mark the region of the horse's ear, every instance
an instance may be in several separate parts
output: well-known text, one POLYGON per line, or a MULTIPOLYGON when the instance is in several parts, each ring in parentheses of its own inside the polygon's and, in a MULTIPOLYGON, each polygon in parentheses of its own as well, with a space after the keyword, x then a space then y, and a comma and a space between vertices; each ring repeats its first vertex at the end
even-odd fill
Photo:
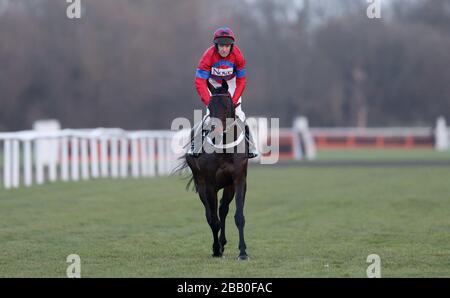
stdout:
POLYGON ((215 94, 216 89, 214 87, 209 81, 207 78, 206 82, 207 80, 207 86, 209 90, 211 93, 211 94, 215 94))
POLYGON ((225 91, 226 92, 227 92, 229 87, 226 80, 222 80, 222 87, 225 91))

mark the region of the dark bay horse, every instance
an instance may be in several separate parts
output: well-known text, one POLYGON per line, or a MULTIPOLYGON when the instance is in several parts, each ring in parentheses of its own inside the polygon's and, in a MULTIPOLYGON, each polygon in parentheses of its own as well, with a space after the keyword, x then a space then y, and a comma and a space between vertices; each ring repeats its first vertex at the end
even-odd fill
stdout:
MULTIPOLYGON (((247 174, 248 158, 245 151, 241 153, 242 150, 237 150, 237 146, 230 151, 229 149, 219 152, 215 151, 210 153, 205 152, 196 157, 185 155, 185 167, 189 166, 192 173, 192 178, 190 182, 194 180, 195 189, 199 196, 205 208, 205 213, 207 221, 211 229, 213 237, 213 257, 220 257, 223 255, 224 247, 227 242, 225 234, 225 222, 229 209, 230 202, 236 197, 236 210, 234 218, 239 234, 239 252, 238 260, 247 260, 246 246, 244 238, 244 228, 245 222, 244 211, 244 207, 247 183, 246 180, 247 174), (223 195, 218 209, 218 191, 223 189, 223 195)), ((210 113, 210 119, 218 120, 220 123, 211 122, 210 128, 209 132, 217 132, 217 124, 221 124, 222 129, 217 133, 225 135, 227 126, 227 118, 229 123, 230 119, 237 123, 234 106, 230 95, 228 92, 228 85, 224 79, 220 88, 214 88, 208 81, 208 87, 212 95, 211 96, 208 106, 210 113)), ((243 130, 239 135, 238 128, 243 126, 236 125, 232 125, 233 130, 232 137, 232 141, 240 143, 238 135, 242 136, 243 130)), ((248 146, 244 140, 243 143, 247 151, 248 146)))

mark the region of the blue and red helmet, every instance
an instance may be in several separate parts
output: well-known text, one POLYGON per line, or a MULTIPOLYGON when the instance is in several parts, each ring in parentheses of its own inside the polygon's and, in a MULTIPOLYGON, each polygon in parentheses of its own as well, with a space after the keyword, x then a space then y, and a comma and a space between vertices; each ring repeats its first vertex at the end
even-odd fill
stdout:
POLYGON ((234 44, 235 40, 235 36, 232 30, 228 27, 220 27, 222 28, 218 28, 214 33, 213 41, 217 46, 218 44, 225 45, 230 45, 234 44))

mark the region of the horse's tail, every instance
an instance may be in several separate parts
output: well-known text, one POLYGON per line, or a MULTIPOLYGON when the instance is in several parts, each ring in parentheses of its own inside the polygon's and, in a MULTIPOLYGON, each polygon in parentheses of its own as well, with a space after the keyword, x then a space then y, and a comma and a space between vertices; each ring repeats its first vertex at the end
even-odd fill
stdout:
POLYGON ((187 154, 184 155, 178 158, 178 160, 181 160, 181 163, 172 170, 171 175, 175 175, 179 174, 182 175, 186 172, 190 172, 190 174, 186 174, 188 175, 182 178, 184 179, 189 179, 189 180, 186 186, 186 190, 190 190, 190 186, 194 181, 194 184, 192 188, 195 192, 198 192, 197 185, 192 172, 189 167, 188 163, 187 162, 187 154))

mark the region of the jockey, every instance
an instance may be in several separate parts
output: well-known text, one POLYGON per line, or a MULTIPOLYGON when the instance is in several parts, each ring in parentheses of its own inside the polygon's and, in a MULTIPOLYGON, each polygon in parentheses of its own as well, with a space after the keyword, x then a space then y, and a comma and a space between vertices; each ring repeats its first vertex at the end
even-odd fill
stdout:
MULTIPOLYGON (((256 148, 254 142, 247 124, 245 114, 242 110, 241 105, 241 96, 246 86, 246 78, 245 59, 239 48, 235 44, 235 36, 231 29, 227 27, 222 27, 217 29, 214 33, 213 41, 214 45, 208 48, 203 54, 199 62, 196 72, 195 85, 200 98, 207 107, 210 99, 210 93, 207 86, 207 80, 216 88, 221 86, 222 80, 226 80, 229 87, 228 91, 232 97, 233 104, 235 105, 235 114, 245 125, 246 137, 249 141, 249 151, 248 158, 253 158, 257 156, 256 148)), ((199 149, 194 149, 194 141, 192 141, 190 150, 188 152, 189 155, 198 156, 199 149)), ((204 120, 209 116, 209 109, 207 108, 204 120)))

